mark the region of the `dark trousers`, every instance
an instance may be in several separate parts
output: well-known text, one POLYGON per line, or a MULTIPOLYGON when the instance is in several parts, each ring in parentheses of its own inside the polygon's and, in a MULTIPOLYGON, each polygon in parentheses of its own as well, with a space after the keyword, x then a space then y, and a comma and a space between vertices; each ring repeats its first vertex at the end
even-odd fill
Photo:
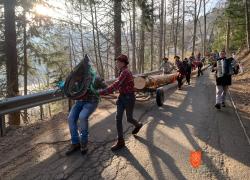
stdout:
POLYGON ((198 66, 198 76, 203 75, 202 68, 202 66, 198 66))
POLYGON ((186 75, 186 80, 189 85, 190 83, 191 73, 188 72, 186 75))
POLYGON ((118 137, 118 139, 123 139, 123 126, 122 122, 124 110, 126 113, 127 121, 132 124, 136 127, 138 126, 138 122, 134 119, 133 118, 133 113, 135 102, 135 96, 132 92, 132 94, 129 94, 119 95, 118 99, 116 103, 117 105, 116 122, 118 137))
POLYGON ((178 75, 177 79, 178 85, 179 90, 180 89, 183 83, 182 84, 183 76, 179 75, 178 75))

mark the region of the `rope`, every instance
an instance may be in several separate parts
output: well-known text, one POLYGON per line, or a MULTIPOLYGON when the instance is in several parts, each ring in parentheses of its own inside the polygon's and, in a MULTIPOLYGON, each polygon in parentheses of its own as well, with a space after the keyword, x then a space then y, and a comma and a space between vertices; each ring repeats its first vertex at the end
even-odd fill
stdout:
POLYGON ((250 145, 250 139, 246 131, 246 129, 243 123, 239 114, 236 106, 233 99, 230 91, 228 91, 229 93, 230 99, 234 108, 236 114, 242 128, 245 136, 247 140, 249 145, 250 145))
POLYGON ((90 90, 96 95, 98 94, 96 90, 94 88, 94 83, 96 79, 96 74, 94 70, 92 68, 89 63, 89 59, 90 60, 87 54, 86 54, 84 58, 74 69, 68 76, 65 81, 66 82, 61 81, 58 83, 58 87, 62 90, 67 97, 76 100, 74 99, 79 99, 83 97, 86 93, 89 89, 90 90))

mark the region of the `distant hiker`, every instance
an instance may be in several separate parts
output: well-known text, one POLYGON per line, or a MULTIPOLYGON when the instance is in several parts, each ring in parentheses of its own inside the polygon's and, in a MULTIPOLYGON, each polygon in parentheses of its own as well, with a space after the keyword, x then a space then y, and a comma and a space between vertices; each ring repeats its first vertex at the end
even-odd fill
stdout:
POLYGON ((236 53, 234 51, 232 54, 232 59, 233 57, 236 61, 236 53))
POLYGON ((208 61, 209 66, 212 66, 214 61, 213 56, 213 55, 214 54, 210 53, 209 52, 208 61))
POLYGON ((117 104, 116 123, 117 131, 118 135, 118 139, 115 145, 112 146, 110 150, 115 151, 125 147, 125 143, 123 135, 123 126, 122 121, 124 110, 126 113, 127 121, 132 124, 134 125, 134 129, 131 134, 137 134, 141 128, 142 127, 142 123, 140 123, 134 119, 133 118, 133 114, 135 102, 134 86, 134 82, 132 73, 129 71, 128 66, 129 62, 128 57, 122 54, 115 59, 117 68, 119 69, 119 76, 117 81, 116 81, 111 85, 107 88, 99 91, 100 95, 107 95, 112 93, 117 90, 119 90, 119 95, 116 104, 117 104))
POLYGON ((190 58, 193 60, 195 60, 194 52, 193 54, 192 52, 190 58))
POLYGON ((171 63, 167 57, 165 57, 161 60, 163 60, 162 65, 161 63, 160 69, 163 69, 163 74, 171 74, 174 69, 174 64, 171 63))
POLYGON ((234 61, 233 58, 226 58, 226 54, 224 50, 220 52, 220 57, 214 65, 212 71, 216 71, 216 101, 215 108, 220 109, 222 104, 222 107, 225 107, 225 100, 228 89, 228 85, 229 87, 232 83, 232 77, 233 71, 232 62, 234 61))
POLYGON ((192 68, 191 62, 186 58, 183 60, 183 64, 186 74, 186 80, 188 85, 190 85, 190 81, 192 68))
POLYGON ((183 85, 182 81, 186 73, 182 62, 181 63, 180 58, 179 56, 175 56, 174 59, 175 59, 175 63, 177 68, 178 76, 177 74, 178 89, 181 90, 181 86, 183 85))
POLYGON ((232 61, 233 69, 235 75, 239 73, 240 71, 240 63, 237 62, 236 55, 234 51, 232 54, 232 58, 234 59, 233 63, 232 61))
POLYGON ((193 70, 197 69, 196 68, 195 61, 195 59, 193 55, 192 54, 189 58, 189 62, 191 63, 192 69, 193 70))
POLYGON ((201 61, 201 53, 199 51, 198 54, 196 56, 196 61, 201 61))
POLYGON ((195 63, 194 61, 195 67, 198 67, 198 77, 201 75, 203 75, 202 69, 203 65, 201 57, 201 53, 199 51, 198 54, 196 56, 195 63))
POLYGON ((220 58, 220 56, 217 50, 214 50, 213 57, 214 60, 216 60, 220 58))
POLYGON ((244 71, 244 69, 242 64, 239 60, 239 73, 243 73, 244 71))
MULTIPOLYGON (((96 75, 91 73, 87 73, 92 80, 92 81, 89 85, 89 87, 85 87, 86 92, 81 97, 75 98, 76 102, 71 109, 68 118, 68 122, 71 138, 71 145, 67 151, 66 150, 66 155, 69 155, 76 151, 80 150, 82 154, 86 154, 88 150, 87 143, 88 145, 88 120, 90 116, 95 110, 97 107, 99 100, 99 96, 97 90, 98 89, 102 89, 107 87, 102 78, 98 77, 92 77, 96 75), (78 130, 78 120, 79 122, 79 133, 78 130)), ((85 82, 87 81, 82 81, 83 78, 89 79, 78 73, 73 77, 75 81, 74 86, 79 86, 74 88, 75 89, 79 89, 88 83, 85 82)), ((89 64, 89 67, 85 70, 90 70, 91 66, 89 64)))
POLYGON ((198 77, 201 75, 203 75, 202 69, 203 65, 202 61, 197 61, 196 64, 198 68, 198 77))
POLYGON ((202 57, 201 60, 202 63, 204 64, 206 60, 206 58, 204 57, 202 57))

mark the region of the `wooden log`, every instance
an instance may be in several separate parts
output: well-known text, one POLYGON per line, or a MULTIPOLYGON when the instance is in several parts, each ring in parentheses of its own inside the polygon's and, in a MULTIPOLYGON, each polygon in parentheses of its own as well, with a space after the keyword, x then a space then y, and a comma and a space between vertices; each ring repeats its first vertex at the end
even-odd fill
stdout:
POLYGON ((146 78, 144 77, 135 77, 134 80, 135 88, 138 89, 142 89, 146 87, 146 78))
MULTIPOLYGON (((151 89, 155 89, 162 86, 173 83, 176 81, 178 73, 172 73, 174 74, 156 75, 146 75, 142 74, 134 77, 134 79, 135 89, 140 90, 146 89, 147 88, 151 89)), ((197 68, 196 70, 192 71, 191 75, 193 75, 197 74, 197 70, 198 72, 197 68)), ((204 66, 203 65, 202 71, 208 68, 208 65, 204 66)), ((183 80, 185 80, 184 78, 183 80)))
POLYGON ((173 73, 175 74, 159 75, 143 76, 139 76, 134 78, 135 89, 140 90, 147 88, 150 88, 155 89, 159 87, 163 86, 167 84, 170 84, 176 81, 177 75, 177 73, 173 73))

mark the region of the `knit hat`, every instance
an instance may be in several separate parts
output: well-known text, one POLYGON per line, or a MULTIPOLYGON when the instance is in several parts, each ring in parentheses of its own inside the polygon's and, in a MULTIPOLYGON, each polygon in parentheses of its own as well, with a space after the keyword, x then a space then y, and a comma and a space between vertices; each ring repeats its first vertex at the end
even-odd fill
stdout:
POLYGON ((168 61, 169 59, 167 57, 163 57, 162 61, 163 60, 164 61, 168 61))
POLYGON ((174 59, 178 59, 179 61, 180 57, 178 56, 174 56, 174 59))
POLYGON ((124 62, 125 64, 129 64, 128 57, 126 55, 122 54, 119 55, 119 56, 115 58, 115 62, 116 61, 124 62))

